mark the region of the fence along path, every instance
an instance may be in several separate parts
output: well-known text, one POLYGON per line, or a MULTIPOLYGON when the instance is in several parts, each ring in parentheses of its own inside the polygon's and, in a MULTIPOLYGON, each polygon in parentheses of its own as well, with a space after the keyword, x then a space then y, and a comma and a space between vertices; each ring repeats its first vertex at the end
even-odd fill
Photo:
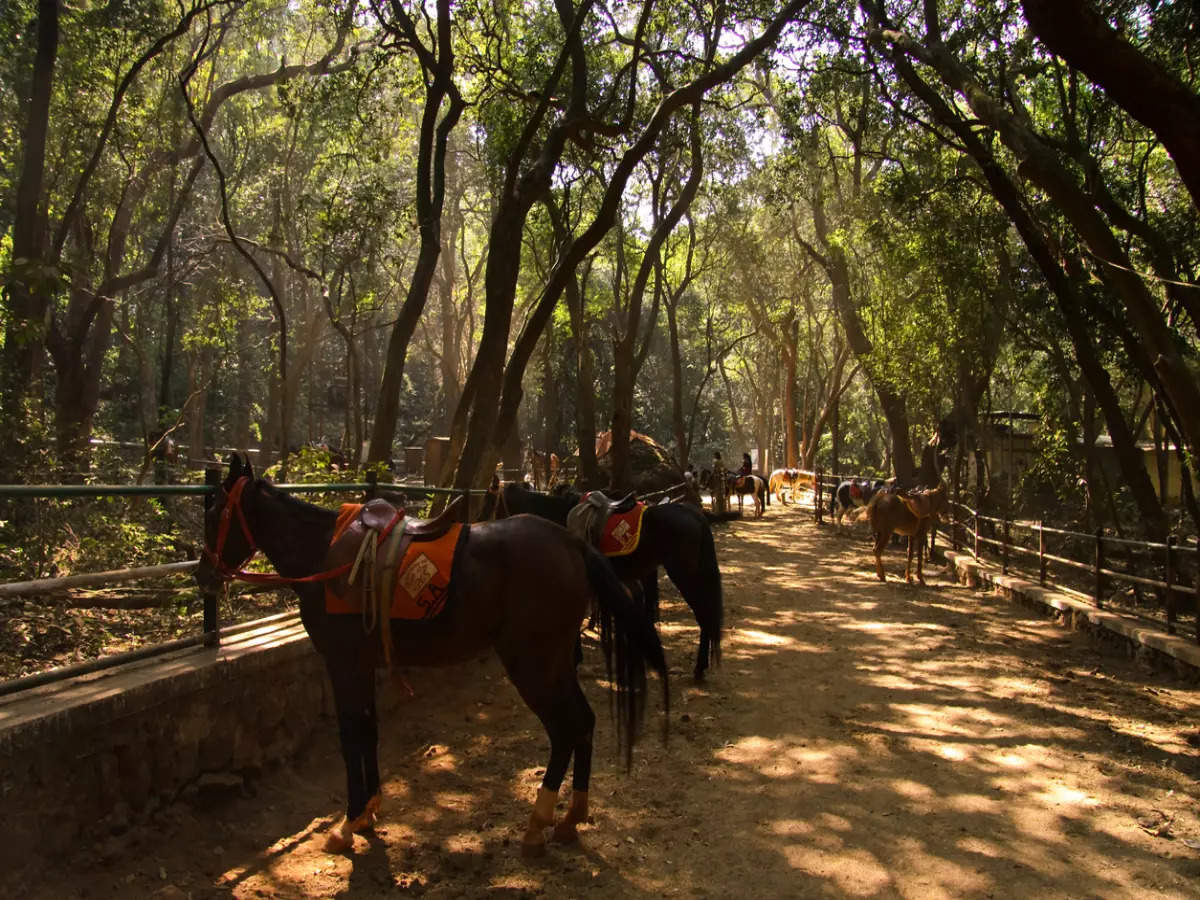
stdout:
MULTIPOLYGON (((245 623, 222 627, 219 617, 218 595, 202 591, 203 613, 200 633, 173 640, 155 643, 120 653, 114 653, 0 682, 0 695, 9 694, 32 687, 195 645, 214 646, 219 644, 223 632, 236 633, 245 623)), ((220 481, 221 469, 208 468, 204 484, 176 485, 0 485, 0 499, 27 500, 115 497, 146 497, 197 496, 206 506, 220 481)), ((156 565, 76 574, 61 577, 33 579, 0 584, 0 601, 35 595, 56 595, 75 589, 190 576, 198 564, 194 559, 156 565)), ((275 487, 288 493, 359 494, 368 499, 382 490, 393 489, 414 497, 432 498, 440 494, 457 494, 463 492, 421 485, 379 482, 373 472, 368 472, 366 481, 281 484, 275 487)), ((195 535, 195 544, 198 548, 203 542, 203 535, 195 535)))
MULTIPOLYGON (((930 538, 931 553, 939 536, 956 550, 964 549, 978 561, 987 559, 985 551, 990 548, 1005 575, 1010 571, 1013 557, 1037 562, 1035 571, 1021 571, 1041 584, 1086 600, 1100 607, 1112 606, 1124 614, 1150 621, 1174 635, 1179 628, 1178 616, 1181 611, 1195 612, 1200 618, 1200 546, 1180 543, 1173 535, 1164 543, 1131 540, 1110 535, 1099 529, 1091 534, 1047 526, 1044 522, 988 517, 956 499, 950 500, 951 520, 941 522, 930 538), (1138 607, 1117 601, 1120 585, 1131 585, 1138 607), (1052 553, 1048 541, 1058 541, 1063 549, 1052 553), (1027 546, 1013 536, 1025 535, 1033 546, 1027 546), (1162 611, 1162 615, 1147 615, 1145 607, 1162 611), (1147 604, 1145 591, 1152 592, 1153 604, 1147 604)), ((824 520, 824 509, 837 485, 846 479, 870 477, 858 475, 827 475, 820 468, 814 473, 813 516, 819 522, 824 520)), ((1189 630, 1200 644, 1200 625, 1194 623, 1189 630)))

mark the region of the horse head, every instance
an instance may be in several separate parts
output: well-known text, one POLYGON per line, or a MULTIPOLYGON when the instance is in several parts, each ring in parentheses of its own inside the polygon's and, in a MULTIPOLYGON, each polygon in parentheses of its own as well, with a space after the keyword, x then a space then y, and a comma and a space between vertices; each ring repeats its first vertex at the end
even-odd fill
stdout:
POLYGON ((253 555, 257 547, 249 526, 243 506, 243 499, 247 491, 252 491, 258 486, 249 459, 235 451, 230 457, 228 472, 205 513, 204 527, 205 545, 196 577, 202 587, 209 587, 223 580, 236 571, 253 555))

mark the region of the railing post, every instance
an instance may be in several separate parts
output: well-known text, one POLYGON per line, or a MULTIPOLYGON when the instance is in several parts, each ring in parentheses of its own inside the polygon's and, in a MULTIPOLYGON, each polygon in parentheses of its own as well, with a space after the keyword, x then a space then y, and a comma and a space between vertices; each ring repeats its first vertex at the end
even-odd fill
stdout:
POLYGON ((1010 551, 1009 547, 1010 539, 1010 521, 1006 511, 1003 523, 1003 531, 1002 535, 1003 541, 1002 574, 1008 574, 1009 566, 1010 551))
POLYGON ((977 563, 979 559, 979 515, 977 510, 973 510, 973 557, 977 563))
MULTIPOLYGON (((218 599, 217 591, 211 587, 201 588, 203 604, 203 645, 209 647, 219 646, 218 599)), ((215 467, 207 467, 205 471, 205 484, 211 489, 203 495, 205 517, 203 521, 207 521, 207 513, 214 504, 216 492, 221 483, 222 470, 215 467)))
POLYGON ((815 521, 819 524, 823 524, 823 471, 819 466, 814 473, 815 507, 815 521))
POLYGON ((1102 606, 1103 602, 1103 576, 1102 572, 1104 564, 1104 553, 1102 540, 1103 536, 1102 529, 1097 527, 1095 534, 1095 587, 1094 591, 1096 604, 1098 608, 1102 606))
POLYGON ((1196 618, 1194 632, 1196 642, 1200 645, 1200 571, 1199 569, 1194 577, 1194 609, 1196 612, 1196 618))
POLYGON ((378 470, 373 467, 367 471, 366 476, 367 488, 365 492, 365 497, 367 501, 374 499, 378 496, 378 470))
POLYGON ((1167 634, 1176 634, 1176 612, 1173 583, 1174 579, 1174 550, 1176 539, 1172 534, 1167 537, 1165 573, 1166 593, 1165 598, 1166 602, 1167 634))
POLYGON ((954 490, 951 520, 951 541, 954 551, 958 552, 961 548, 962 543, 959 518, 961 510, 960 501, 960 465, 956 462, 954 473, 954 490))
POLYGON ((1039 536, 1039 583, 1045 586, 1047 575, 1046 546, 1044 528, 1044 520, 1039 520, 1038 526, 1039 536))

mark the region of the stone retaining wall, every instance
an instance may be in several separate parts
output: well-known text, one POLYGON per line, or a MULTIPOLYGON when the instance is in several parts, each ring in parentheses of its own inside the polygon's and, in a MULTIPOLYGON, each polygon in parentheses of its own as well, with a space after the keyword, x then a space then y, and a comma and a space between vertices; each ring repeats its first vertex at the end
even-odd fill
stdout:
POLYGON ((242 776, 291 757, 311 733, 323 713, 332 711, 325 669, 295 616, 227 638, 220 648, 192 648, 0 697, 0 865, 10 870, 36 856, 51 856, 77 844, 121 833, 132 824, 188 792, 216 785, 240 785, 242 776))
POLYGON ((1103 643, 1116 645, 1131 657, 1139 658, 1154 667, 1171 669, 1177 676, 1190 680, 1200 681, 1200 645, 1188 638, 1167 634, 1162 627, 1113 611, 1102 609, 1064 593, 1015 576, 1002 574, 998 568, 976 560, 968 553, 945 551, 947 568, 960 583, 976 588, 989 588, 1009 598, 1056 617, 1067 627, 1086 631, 1103 643))

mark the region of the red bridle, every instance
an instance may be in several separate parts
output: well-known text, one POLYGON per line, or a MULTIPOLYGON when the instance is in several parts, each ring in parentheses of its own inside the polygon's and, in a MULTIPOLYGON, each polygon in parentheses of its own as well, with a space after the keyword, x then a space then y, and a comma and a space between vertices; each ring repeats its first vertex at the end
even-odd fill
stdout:
POLYGON ((257 552, 258 546, 252 534, 242 506, 242 495, 251 480, 249 476, 241 476, 230 488, 219 518, 215 549, 205 545, 205 554, 212 565, 225 580, 238 580, 255 583, 298 583, 330 580, 350 571, 353 563, 348 563, 334 569, 301 577, 288 577, 273 573, 247 572, 240 568, 257 552), (248 548, 247 553, 237 565, 231 567, 223 561, 222 557, 235 512, 248 548))

